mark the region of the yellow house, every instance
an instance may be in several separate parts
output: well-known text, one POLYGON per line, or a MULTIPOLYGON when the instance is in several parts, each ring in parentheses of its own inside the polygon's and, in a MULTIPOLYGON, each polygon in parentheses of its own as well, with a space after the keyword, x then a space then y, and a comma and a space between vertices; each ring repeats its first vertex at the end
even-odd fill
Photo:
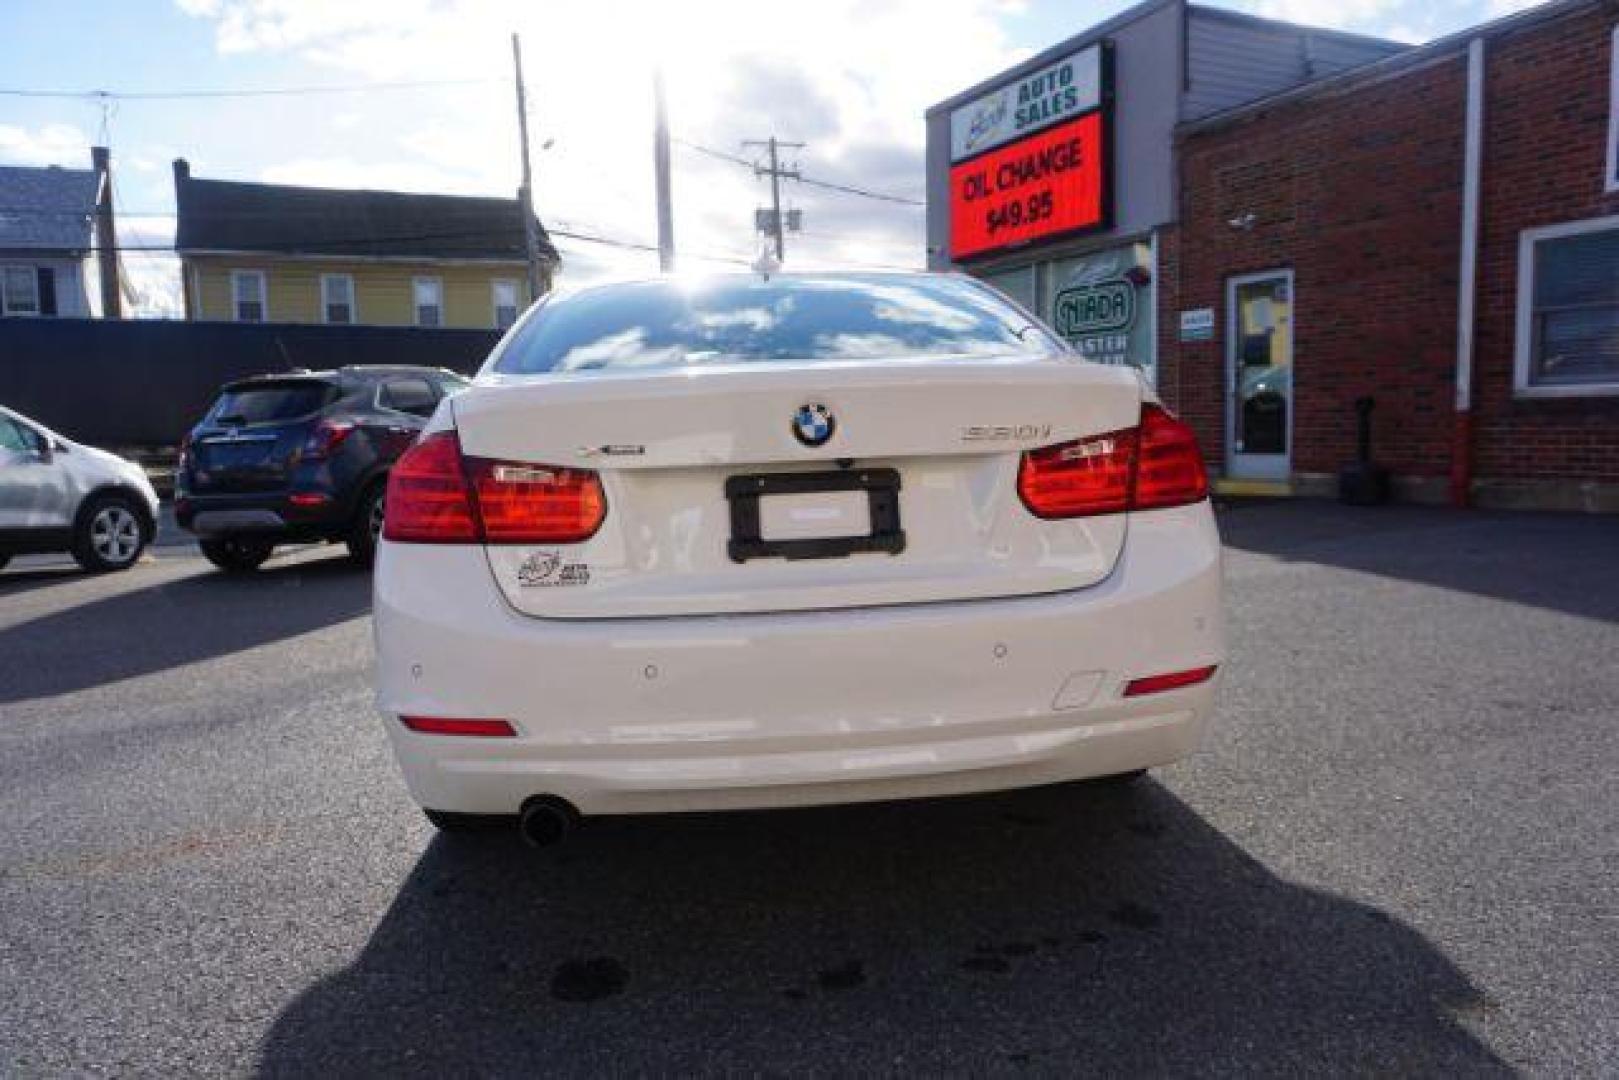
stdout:
MULTIPOLYGON (((186 317, 191 320, 355 324, 489 329, 508 327, 531 301, 522 213, 519 200, 360 190, 340 190, 198 179, 182 158, 174 163, 178 220, 175 246, 181 260, 186 317)), ((533 223, 541 259, 541 293, 548 290, 560 260, 542 225, 533 223)))

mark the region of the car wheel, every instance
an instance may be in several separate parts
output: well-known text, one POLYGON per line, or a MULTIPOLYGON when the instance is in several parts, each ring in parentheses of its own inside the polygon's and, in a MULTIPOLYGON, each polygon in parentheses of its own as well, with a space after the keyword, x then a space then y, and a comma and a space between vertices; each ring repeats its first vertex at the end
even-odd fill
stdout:
POLYGON ((228 573, 247 573, 255 570, 269 558, 273 550, 273 543, 266 539, 243 536, 228 536, 198 541, 205 558, 215 566, 228 573))
POLYGON ((454 833, 466 833, 488 831, 498 828, 513 828, 514 819, 509 816, 476 814, 447 812, 424 808, 423 812, 428 821, 441 832, 454 833))
POLYGON ((85 570, 98 573, 126 570, 138 560, 150 537, 137 503, 128 496, 112 493, 92 497, 80 510, 74 528, 72 555, 85 570))
POLYGON ((358 565, 368 567, 372 565, 384 522, 385 493, 386 487, 384 483, 375 483, 363 496, 346 542, 351 559, 358 565))

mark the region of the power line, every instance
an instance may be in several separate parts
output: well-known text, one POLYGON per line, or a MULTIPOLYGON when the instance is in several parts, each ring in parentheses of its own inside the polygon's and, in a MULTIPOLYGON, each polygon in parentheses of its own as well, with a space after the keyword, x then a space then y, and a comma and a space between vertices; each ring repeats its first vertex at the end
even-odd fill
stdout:
POLYGON ((131 91, 0 88, 0 96, 97 101, 115 100, 119 101, 213 99, 337 94, 495 84, 503 80, 491 78, 400 81, 361 84, 231 89, 202 89, 167 91, 131 91))
MULTIPOLYGON (((919 207, 925 205, 924 201, 801 175, 790 177, 806 185, 903 205, 919 207)), ((756 163, 740 156, 732 154, 676 137, 675 142, 693 151, 752 170, 756 169, 756 163)))
POLYGON ((868 198, 907 206, 920 207, 926 205, 923 201, 901 196, 873 191, 850 185, 845 185, 802 176, 796 178, 801 184, 856 195, 868 198))

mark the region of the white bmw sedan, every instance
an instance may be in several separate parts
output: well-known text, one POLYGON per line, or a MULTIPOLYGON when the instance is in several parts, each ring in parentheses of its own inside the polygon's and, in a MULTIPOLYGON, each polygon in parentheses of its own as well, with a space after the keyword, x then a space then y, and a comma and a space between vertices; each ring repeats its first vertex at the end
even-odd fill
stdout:
POLYGON ((1098 777, 1129 777, 1192 752, 1207 725, 1223 655, 1219 542, 1193 432, 1161 406, 1133 370, 1087 363, 1002 295, 964 276, 818 274, 657 280, 590 287, 537 304, 495 349, 471 388, 445 401, 391 473, 375 581, 378 703, 410 791, 439 828, 469 827, 487 815, 519 815, 524 835, 538 844, 559 839, 578 815, 769 807, 968 793, 1098 777))

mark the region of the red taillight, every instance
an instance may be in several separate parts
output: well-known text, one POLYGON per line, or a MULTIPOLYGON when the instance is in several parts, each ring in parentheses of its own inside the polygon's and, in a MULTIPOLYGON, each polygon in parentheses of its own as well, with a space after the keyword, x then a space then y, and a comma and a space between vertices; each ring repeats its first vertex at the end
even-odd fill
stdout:
POLYGON ((1158 693, 1203 683, 1212 678, 1217 669, 1217 665, 1209 665, 1204 667, 1134 679, 1127 683, 1123 692, 1123 697, 1132 697, 1158 693))
POLYGON ((1139 426, 1026 452, 1019 467, 1018 494, 1032 513, 1043 518, 1068 518, 1183 505, 1199 501, 1207 496, 1207 479, 1192 430, 1158 405, 1144 405, 1139 426))
POLYGON ((426 543, 485 543, 490 544, 579 543, 594 535, 604 519, 607 505, 598 474, 590 471, 462 456, 456 432, 444 431, 428 436, 405 453, 391 470, 385 505, 384 536, 387 540, 426 543))
POLYGON ((463 470, 458 438, 454 431, 441 431, 428 436, 405 452, 390 470, 385 501, 384 538, 391 541, 426 543, 475 543, 480 536, 471 501, 471 494, 463 470))
POLYGON ((1140 510, 1178 506, 1200 501, 1208 495, 1207 477, 1194 433, 1189 426, 1156 404, 1147 404, 1142 411, 1138 457, 1132 505, 1132 509, 1140 510))
POLYGON ((300 457, 304 460, 323 460, 331 456, 354 430, 354 424, 347 421, 321 420, 308 435, 300 452, 300 457))
POLYGON ((1129 495, 1136 454, 1137 430, 1125 429, 1025 453, 1020 468, 1018 484, 1020 495, 1030 511, 1041 518, 1063 518, 1120 512, 1129 509, 1129 495))
POLYGON ((509 721, 502 719, 486 719, 409 716, 401 715, 400 720, 405 726, 415 732, 429 734, 493 737, 515 737, 516 731, 509 721))
POLYGON ((468 458, 465 464, 473 485, 486 543, 578 543, 595 534, 605 516, 605 500, 598 475, 592 471, 468 458))
POLYGON ((288 500, 291 505, 303 508, 316 508, 325 506, 332 501, 330 495, 317 492, 300 492, 288 495, 288 500))

